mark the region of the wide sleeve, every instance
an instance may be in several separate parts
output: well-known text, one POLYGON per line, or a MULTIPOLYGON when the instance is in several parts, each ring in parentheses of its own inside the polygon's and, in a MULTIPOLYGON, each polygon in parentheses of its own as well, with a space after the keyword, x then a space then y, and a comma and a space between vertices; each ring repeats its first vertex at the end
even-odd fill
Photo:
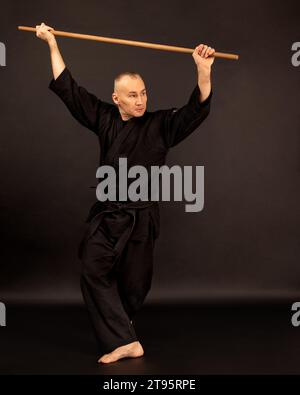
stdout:
POLYGON ((186 105, 185 105, 180 108, 173 108, 169 110, 165 110, 163 126, 163 131, 162 129, 164 143, 167 149, 176 145, 189 136, 207 117, 210 111, 210 106, 212 95, 212 90, 205 101, 200 102, 200 91, 198 83, 192 92, 186 105))
POLYGON ((79 121, 83 125, 97 134, 100 126, 101 115, 109 110, 114 106, 99 99, 94 95, 82 87, 77 84, 67 66, 56 79, 52 79, 49 84, 49 89, 59 96, 71 113, 75 119, 79 121))

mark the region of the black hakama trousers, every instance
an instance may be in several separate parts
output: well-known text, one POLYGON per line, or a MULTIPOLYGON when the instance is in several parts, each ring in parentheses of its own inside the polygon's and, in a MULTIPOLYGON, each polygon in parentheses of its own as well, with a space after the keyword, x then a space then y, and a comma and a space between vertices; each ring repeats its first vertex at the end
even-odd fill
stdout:
MULTIPOLYGON (((135 226, 139 210, 135 209, 121 210, 115 209, 102 212, 92 220, 81 246, 80 258, 82 263, 81 284, 82 294, 90 316, 101 353, 108 353, 121 346, 138 340, 132 321, 135 315, 142 305, 151 287, 153 268, 153 256, 155 237, 150 221, 148 229, 144 229, 142 237, 132 238, 132 232, 135 226)), ((143 208, 143 217, 147 214, 148 208, 143 208)))

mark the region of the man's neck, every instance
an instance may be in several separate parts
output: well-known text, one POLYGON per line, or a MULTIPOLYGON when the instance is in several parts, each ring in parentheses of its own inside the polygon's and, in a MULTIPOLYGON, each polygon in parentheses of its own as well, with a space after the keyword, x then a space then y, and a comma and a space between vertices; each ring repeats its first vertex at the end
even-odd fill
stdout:
POLYGON ((123 121, 127 121, 132 118, 133 118, 133 116, 122 112, 120 110, 120 115, 123 121))

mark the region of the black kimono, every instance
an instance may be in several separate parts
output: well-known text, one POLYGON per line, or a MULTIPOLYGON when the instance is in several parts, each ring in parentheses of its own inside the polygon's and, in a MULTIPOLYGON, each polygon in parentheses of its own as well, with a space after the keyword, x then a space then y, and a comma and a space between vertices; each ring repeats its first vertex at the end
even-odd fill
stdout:
MULTIPOLYGON (((131 201, 104 202, 96 201, 90 210, 87 220, 87 230, 80 245, 79 253, 82 263, 81 288, 84 300, 89 311, 101 351, 106 354, 118 347, 138 340, 132 322, 132 318, 141 306, 151 286, 153 263, 153 252, 155 241, 159 234, 159 208, 157 202, 131 201)), ((212 92, 204 102, 200 103, 200 92, 198 84, 194 89, 186 105, 178 109, 173 108, 151 112, 145 111, 142 117, 134 117, 126 121, 122 120, 118 107, 101 100, 76 83, 69 71, 66 67, 56 80, 52 79, 48 87, 61 98, 72 114, 79 122, 97 135, 100 145, 100 165, 111 165, 118 172, 119 157, 127 158, 128 167, 139 165, 146 167, 150 175, 150 166, 164 166, 168 150, 190 135, 204 120, 209 115, 212 92)))

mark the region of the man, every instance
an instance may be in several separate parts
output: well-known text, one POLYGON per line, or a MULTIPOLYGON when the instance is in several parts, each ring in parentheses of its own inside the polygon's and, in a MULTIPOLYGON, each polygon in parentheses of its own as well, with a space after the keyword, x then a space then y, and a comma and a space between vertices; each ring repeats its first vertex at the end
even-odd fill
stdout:
MULTIPOLYGON (((142 356, 144 352, 136 334, 132 321, 150 289, 153 269, 153 252, 155 241, 159 234, 159 210, 157 202, 133 201, 119 198, 117 202, 106 202, 96 201, 89 213, 87 230, 80 246, 79 255, 82 262, 81 289, 103 355, 99 358, 98 363, 110 363, 123 358, 133 358, 142 356)), ((37 26, 36 36, 49 43, 53 75, 49 88, 61 98, 71 113, 79 122, 97 135, 100 145, 100 166, 107 165, 117 169, 119 158, 126 158, 129 166, 142 165, 148 169, 152 166, 163 166, 168 150, 190 135, 204 120, 209 113, 212 94, 211 85, 211 69, 214 59, 214 49, 202 44, 196 47, 192 55, 198 70, 198 80, 187 104, 179 109, 174 108, 152 112, 147 112, 147 93, 143 79, 139 74, 132 72, 125 72, 115 78, 112 97, 114 104, 104 102, 77 84, 64 62, 59 50, 55 37, 51 32, 52 28, 43 23, 37 26)))

